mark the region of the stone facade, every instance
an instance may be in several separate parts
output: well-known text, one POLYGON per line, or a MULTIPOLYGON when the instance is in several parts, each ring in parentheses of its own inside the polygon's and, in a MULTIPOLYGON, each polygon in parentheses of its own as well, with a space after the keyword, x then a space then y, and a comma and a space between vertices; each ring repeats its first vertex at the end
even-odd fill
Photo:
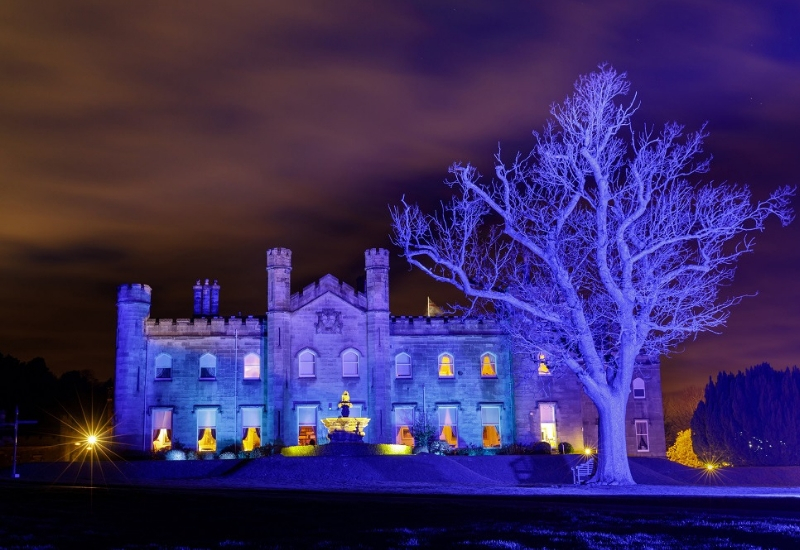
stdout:
MULTIPOLYGON (((495 447, 516 442, 526 444, 549 438, 551 443, 569 442, 577 452, 597 444, 597 412, 572 373, 547 368, 546 361, 514 353, 507 337, 493 321, 443 317, 392 317, 389 311, 389 251, 374 248, 365 253, 366 278, 363 293, 329 275, 291 295, 291 251, 279 248, 267 251, 267 315, 223 318, 218 315, 220 288, 217 282, 194 285, 194 316, 180 319, 150 319, 151 288, 135 283, 119 287, 115 401, 116 438, 122 443, 140 450, 163 449, 178 444, 199 450, 219 450, 232 445, 239 450, 277 441, 286 445, 324 443, 328 440, 320 419, 338 416, 337 404, 344 389, 348 391, 355 407, 350 416, 370 417, 364 440, 379 443, 408 443, 411 418, 424 410, 443 439, 453 446, 495 447)), ((631 456, 665 456, 659 362, 640 362, 628 404, 628 449, 631 456)))

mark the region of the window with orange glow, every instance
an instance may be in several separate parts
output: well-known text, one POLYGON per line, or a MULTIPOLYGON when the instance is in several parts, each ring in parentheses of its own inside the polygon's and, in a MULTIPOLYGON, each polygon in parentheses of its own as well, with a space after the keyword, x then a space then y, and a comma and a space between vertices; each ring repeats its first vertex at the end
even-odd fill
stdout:
POLYGON ((439 358, 439 365, 438 374, 440 378, 449 378, 454 377, 453 359, 452 355, 448 354, 442 354, 439 358))
POLYGON ((152 440, 151 449, 154 451, 164 451, 172 449, 172 409, 162 409, 152 409, 152 440))
POLYGON ((452 448, 458 448, 458 435, 457 406, 440 406, 437 411, 439 424, 439 440, 444 441, 452 448))
POLYGON ((245 451, 251 451, 261 446, 261 431, 262 407, 242 407, 241 411, 242 425, 242 449, 245 451))
POLYGON ((481 411, 483 448, 498 448, 501 446, 500 427, 500 407, 496 406, 482 406, 481 411))
POLYGON ((481 377, 497 377, 496 365, 496 361, 494 355, 487 353, 481 357, 481 377))
POLYGON ((197 422, 197 448, 199 452, 215 452, 217 447, 216 428, 216 416, 217 410, 210 408, 201 408, 196 410, 197 422))
POLYGON ((538 356, 538 375, 550 375, 552 374, 546 362, 546 358, 544 354, 540 353, 538 356))
POLYGON ((297 406, 298 430, 298 445, 315 445, 318 443, 317 432, 317 406, 297 406))
POLYGON ((414 445, 414 439, 411 430, 413 426, 413 416, 414 408, 410 406, 400 406, 395 408, 394 415, 395 441, 396 444, 401 444, 413 447, 414 445))

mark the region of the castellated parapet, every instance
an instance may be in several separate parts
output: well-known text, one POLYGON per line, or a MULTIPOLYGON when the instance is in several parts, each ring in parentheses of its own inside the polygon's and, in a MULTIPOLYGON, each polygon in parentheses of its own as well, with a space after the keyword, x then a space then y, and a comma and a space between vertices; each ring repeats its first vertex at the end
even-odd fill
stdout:
POLYGON ((228 318, 217 317, 211 318, 173 319, 169 318, 161 319, 147 319, 146 324, 146 333, 150 336, 189 336, 193 337, 208 336, 263 336, 266 325, 263 319, 250 316, 246 318, 232 316, 228 318))
POLYGON ((392 316, 390 320, 390 334, 395 335, 468 335, 472 334, 495 335, 501 335, 505 333, 495 320, 487 319, 452 317, 443 316, 439 317, 415 316, 392 316))
POLYGON ((132 283, 118 286, 118 303, 129 302, 127 303, 136 302, 150 304, 151 300, 152 291, 150 286, 146 284, 132 283))
POLYGON ((274 248, 267 251, 267 269, 278 267, 283 267, 291 270, 292 260, 292 253, 290 249, 278 247, 280 248, 274 248))
POLYGON ((365 268, 368 270, 374 268, 380 268, 389 269, 389 251, 381 248, 373 248, 365 251, 365 268))

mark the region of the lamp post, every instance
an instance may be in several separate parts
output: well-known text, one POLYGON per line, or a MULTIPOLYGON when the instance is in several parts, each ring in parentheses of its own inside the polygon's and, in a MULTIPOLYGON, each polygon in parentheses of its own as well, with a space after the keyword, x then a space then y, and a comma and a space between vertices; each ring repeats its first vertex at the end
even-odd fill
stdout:
POLYGON ((14 442, 13 451, 12 474, 12 479, 17 479, 20 475, 16 472, 17 460, 18 438, 18 429, 20 424, 37 424, 38 422, 34 420, 19 420, 19 410, 18 405, 15 408, 15 418, 13 424, 5 423, 0 424, 0 426, 14 426, 14 442))

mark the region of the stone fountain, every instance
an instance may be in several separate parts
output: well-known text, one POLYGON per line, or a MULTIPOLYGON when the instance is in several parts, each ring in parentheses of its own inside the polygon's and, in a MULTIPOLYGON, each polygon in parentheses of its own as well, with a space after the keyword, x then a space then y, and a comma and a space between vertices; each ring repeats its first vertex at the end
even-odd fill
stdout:
POLYGON ((341 411, 340 416, 336 418, 327 418, 321 419, 328 431, 330 443, 362 443, 365 434, 364 430, 371 419, 363 417, 349 417, 351 404, 349 391, 344 391, 338 406, 341 411))

